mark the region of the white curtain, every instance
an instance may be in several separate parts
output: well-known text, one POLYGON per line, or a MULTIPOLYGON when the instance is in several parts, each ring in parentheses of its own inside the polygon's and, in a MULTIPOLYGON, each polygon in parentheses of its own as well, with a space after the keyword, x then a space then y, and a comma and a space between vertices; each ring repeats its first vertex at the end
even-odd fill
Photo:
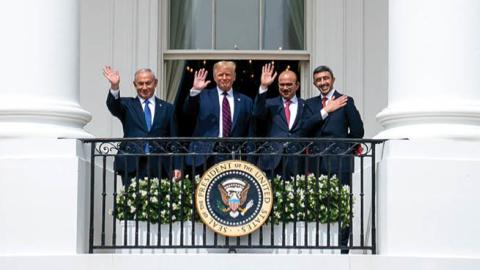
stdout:
POLYGON ((284 30, 291 29, 294 31, 288 31, 289 33, 288 37, 291 44, 294 49, 304 49, 304 0, 286 0, 286 10, 288 14, 290 25, 291 27, 287 26, 284 30))
MULTIPOLYGON (((172 0, 170 3, 170 26, 169 49, 175 49, 190 48, 192 41, 192 29, 191 24, 193 13, 193 2, 196 0, 186 0, 178 1, 172 0)), ((165 83, 166 83, 165 96, 167 101, 172 102, 174 101, 184 70, 185 60, 176 60, 174 61, 167 61, 165 66, 166 70, 165 83)))

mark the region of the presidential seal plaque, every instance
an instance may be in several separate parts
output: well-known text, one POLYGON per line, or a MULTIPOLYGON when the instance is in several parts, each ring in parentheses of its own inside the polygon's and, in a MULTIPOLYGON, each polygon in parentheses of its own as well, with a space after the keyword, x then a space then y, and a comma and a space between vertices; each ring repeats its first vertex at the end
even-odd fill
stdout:
POLYGON ((207 170, 203 175, 197 187, 195 199, 196 203, 196 208, 202 221, 215 232, 225 236, 234 237, 250 234, 262 226, 268 218, 272 208, 273 202, 273 197, 271 185, 264 172, 252 164, 244 161, 234 160, 229 160, 218 163, 207 170))

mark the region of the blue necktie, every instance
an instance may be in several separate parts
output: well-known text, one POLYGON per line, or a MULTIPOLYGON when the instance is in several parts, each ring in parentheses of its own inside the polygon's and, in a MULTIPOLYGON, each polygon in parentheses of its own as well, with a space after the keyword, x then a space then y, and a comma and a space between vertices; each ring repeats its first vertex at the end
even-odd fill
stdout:
MULTIPOLYGON (((148 105, 150 104, 149 100, 145 100, 144 105, 145 103, 144 109, 144 113, 147 129, 149 132, 151 128, 152 116, 151 111, 148 105)), ((145 149, 145 153, 149 153, 149 146, 147 142, 144 147, 145 149)))
POLYGON ((152 116, 151 111, 148 105, 150 104, 149 100, 145 100, 144 105, 145 103, 144 112, 144 113, 146 124, 148 130, 149 132, 151 128, 152 116))

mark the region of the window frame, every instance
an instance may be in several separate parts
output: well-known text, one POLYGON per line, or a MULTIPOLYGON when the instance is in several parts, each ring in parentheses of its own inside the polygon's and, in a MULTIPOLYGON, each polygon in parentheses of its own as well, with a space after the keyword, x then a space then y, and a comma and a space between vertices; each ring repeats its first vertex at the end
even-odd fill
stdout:
MULTIPOLYGON (((169 49, 168 43, 169 39, 170 6, 169 5, 171 0, 160 0, 159 7, 158 32, 158 65, 159 69, 158 76, 161 82, 157 95, 162 98, 166 98, 166 82, 164 79, 166 76, 166 61, 173 60, 188 60, 195 59, 218 60, 247 60, 251 59, 280 61, 283 60, 294 60, 299 61, 300 71, 301 75, 299 79, 304 99, 313 96, 316 92, 310 86, 312 85, 311 70, 312 54, 311 50, 312 46, 313 29, 312 25, 314 0, 305 0, 304 11, 305 18, 304 37, 304 50, 227 50, 205 49, 169 49)), ((260 0, 260 14, 259 19, 262 20, 263 16, 262 4, 264 0, 260 0)), ((261 32, 264 24, 260 21, 260 30, 261 32)), ((262 47, 262 40, 259 38, 260 48, 262 47)), ((213 45, 215 41, 213 35, 212 39, 213 45)))

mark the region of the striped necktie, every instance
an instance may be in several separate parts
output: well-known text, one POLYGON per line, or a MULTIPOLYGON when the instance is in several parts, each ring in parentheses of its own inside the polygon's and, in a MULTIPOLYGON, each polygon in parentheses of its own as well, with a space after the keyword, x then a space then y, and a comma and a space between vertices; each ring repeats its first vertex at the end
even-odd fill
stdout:
POLYGON ((228 94, 229 93, 225 92, 221 94, 225 97, 223 97, 222 108, 222 116, 223 124, 222 122, 223 137, 230 137, 232 123, 231 118, 231 111, 228 99, 227 96, 228 94))

